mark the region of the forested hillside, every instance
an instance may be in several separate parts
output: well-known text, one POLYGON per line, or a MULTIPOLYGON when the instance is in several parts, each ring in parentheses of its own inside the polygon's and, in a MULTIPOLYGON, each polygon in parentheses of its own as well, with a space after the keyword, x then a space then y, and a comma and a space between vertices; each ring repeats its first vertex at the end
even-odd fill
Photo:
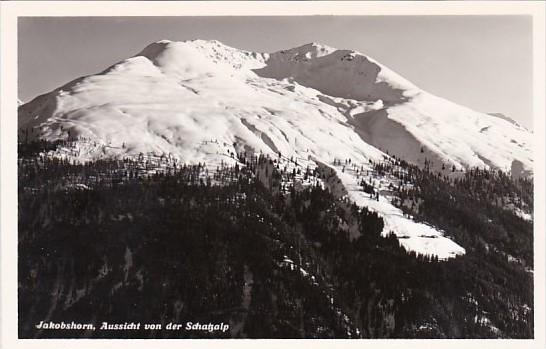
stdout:
POLYGON ((295 181, 298 170, 304 178, 323 175, 303 169, 293 170, 291 183, 282 180, 287 174, 273 160, 263 156, 245 158, 240 164, 209 169, 206 164, 186 165, 167 157, 93 161, 83 164, 48 156, 48 151, 68 144, 39 141, 19 145, 19 336, 23 338, 68 337, 113 338, 386 338, 533 338, 533 249, 532 222, 523 214, 532 210, 532 182, 524 179, 516 181, 500 172, 474 170, 457 177, 445 177, 397 160, 374 164, 376 175, 397 177, 402 185, 391 188, 395 205, 416 219, 437 226, 467 250, 465 256, 444 260, 405 251, 394 235, 382 236, 383 219, 374 212, 351 203, 346 196, 336 196, 318 181, 302 186, 295 181), (128 321, 166 324, 170 322, 229 323, 229 332, 198 332, 157 330, 111 331, 38 331, 34 326, 41 321, 96 323, 122 323, 128 321))

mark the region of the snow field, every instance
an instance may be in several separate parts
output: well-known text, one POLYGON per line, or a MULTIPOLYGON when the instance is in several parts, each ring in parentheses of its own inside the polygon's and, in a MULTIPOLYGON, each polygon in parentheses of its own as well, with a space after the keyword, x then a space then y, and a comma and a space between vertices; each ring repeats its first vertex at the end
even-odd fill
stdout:
MULTIPOLYGON (((393 231, 400 243, 406 250, 415 252, 422 255, 437 256, 439 260, 444 260, 465 254, 465 249, 450 239, 444 236, 443 232, 427 224, 415 222, 411 218, 404 215, 400 209, 396 207, 390 202, 390 198, 384 194, 384 190, 388 187, 389 181, 383 180, 376 178, 378 184, 379 196, 379 201, 369 196, 371 195, 364 192, 359 184, 356 173, 351 166, 345 166, 343 171, 343 167, 338 165, 334 167, 336 174, 343 184, 347 191, 349 198, 361 207, 365 207, 372 211, 376 212, 383 218, 384 224, 382 235, 386 236, 393 231)), ((372 171, 371 165, 363 165, 366 166, 365 170, 372 171)))

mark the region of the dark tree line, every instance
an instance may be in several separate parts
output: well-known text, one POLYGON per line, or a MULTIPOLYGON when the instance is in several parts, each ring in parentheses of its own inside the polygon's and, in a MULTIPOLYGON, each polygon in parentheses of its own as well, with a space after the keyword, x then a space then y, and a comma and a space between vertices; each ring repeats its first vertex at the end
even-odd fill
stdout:
POLYGON ((382 237, 383 220, 375 213, 334 196, 313 179, 326 176, 315 169, 299 169, 301 174, 283 170, 287 160, 233 153, 240 162, 234 166, 222 166, 210 172, 205 164, 189 166, 163 158, 146 167, 146 159, 104 160, 80 164, 45 156, 43 150, 56 147, 46 142, 19 153, 19 335, 24 338, 57 337, 195 338, 218 337, 281 338, 453 338, 500 337, 528 338, 532 336, 532 278, 525 268, 530 268, 528 224, 508 215, 499 205, 486 206, 476 195, 457 194, 453 182, 408 166, 376 168, 384 173, 396 171, 415 187, 412 191, 402 185, 397 193, 404 204, 410 196, 416 203, 412 212, 415 216, 439 226, 467 250, 467 255, 446 261, 405 251, 394 235, 382 237), (229 333, 170 331, 81 332, 37 331, 32 327, 41 320, 92 322, 222 322, 232 325, 229 333), (310 185, 298 188, 294 179, 306 176, 310 185), (487 220, 497 211, 493 225, 487 220), (507 254, 520 261, 509 263, 507 254))
POLYGON ((403 161, 375 164, 375 169, 379 172, 393 175, 401 180, 401 185, 393 187, 394 201, 403 211, 417 219, 433 224, 443 230, 449 236, 466 249, 464 258, 457 258, 453 263, 461 264, 464 272, 473 276, 463 285, 477 302, 479 306, 474 308, 477 312, 487 314, 487 318, 503 333, 511 337, 532 337, 533 311, 533 222, 520 217, 515 211, 532 213, 533 205, 533 188, 532 179, 524 178, 514 179, 504 172, 496 170, 472 169, 457 177, 447 177, 437 173, 420 169, 403 161))

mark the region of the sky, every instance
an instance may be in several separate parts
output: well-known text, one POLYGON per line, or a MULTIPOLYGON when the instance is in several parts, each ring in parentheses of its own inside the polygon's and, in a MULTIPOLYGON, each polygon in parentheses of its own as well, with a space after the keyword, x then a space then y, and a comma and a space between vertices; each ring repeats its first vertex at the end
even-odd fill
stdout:
POLYGON ((230 46, 252 51, 271 52, 316 42, 340 49, 352 49, 368 55, 401 75, 426 91, 481 112, 500 112, 516 120, 532 130, 532 18, 528 16, 319 16, 253 17, 32 17, 18 18, 18 50, 19 98, 25 102, 79 77, 100 72, 117 62, 136 54, 150 43, 163 39, 173 40, 216 39, 230 46))

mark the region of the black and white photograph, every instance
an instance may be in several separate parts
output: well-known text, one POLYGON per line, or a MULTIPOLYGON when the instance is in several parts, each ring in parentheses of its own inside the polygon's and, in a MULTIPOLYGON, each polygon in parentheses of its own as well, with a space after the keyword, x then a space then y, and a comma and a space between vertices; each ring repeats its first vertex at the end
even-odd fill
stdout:
POLYGON ((536 132, 543 135, 544 115, 536 116, 536 17, 515 12, 509 15, 335 15, 145 15, 17 16, 16 113, 11 116, 16 144, 16 185, 1 191, 12 190, 16 248, 12 266, 16 283, 9 284, 16 294, 15 335, 19 340, 62 339, 128 339, 151 340, 186 339, 406 339, 495 339, 491 347, 512 339, 522 340, 516 348, 531 348, 544 339, 543 272, 544 239, 537 236, 536 219, 542 220, 544 192, 537 192, 537 165, 544 167, 543 149, 537 153, 536 132))

